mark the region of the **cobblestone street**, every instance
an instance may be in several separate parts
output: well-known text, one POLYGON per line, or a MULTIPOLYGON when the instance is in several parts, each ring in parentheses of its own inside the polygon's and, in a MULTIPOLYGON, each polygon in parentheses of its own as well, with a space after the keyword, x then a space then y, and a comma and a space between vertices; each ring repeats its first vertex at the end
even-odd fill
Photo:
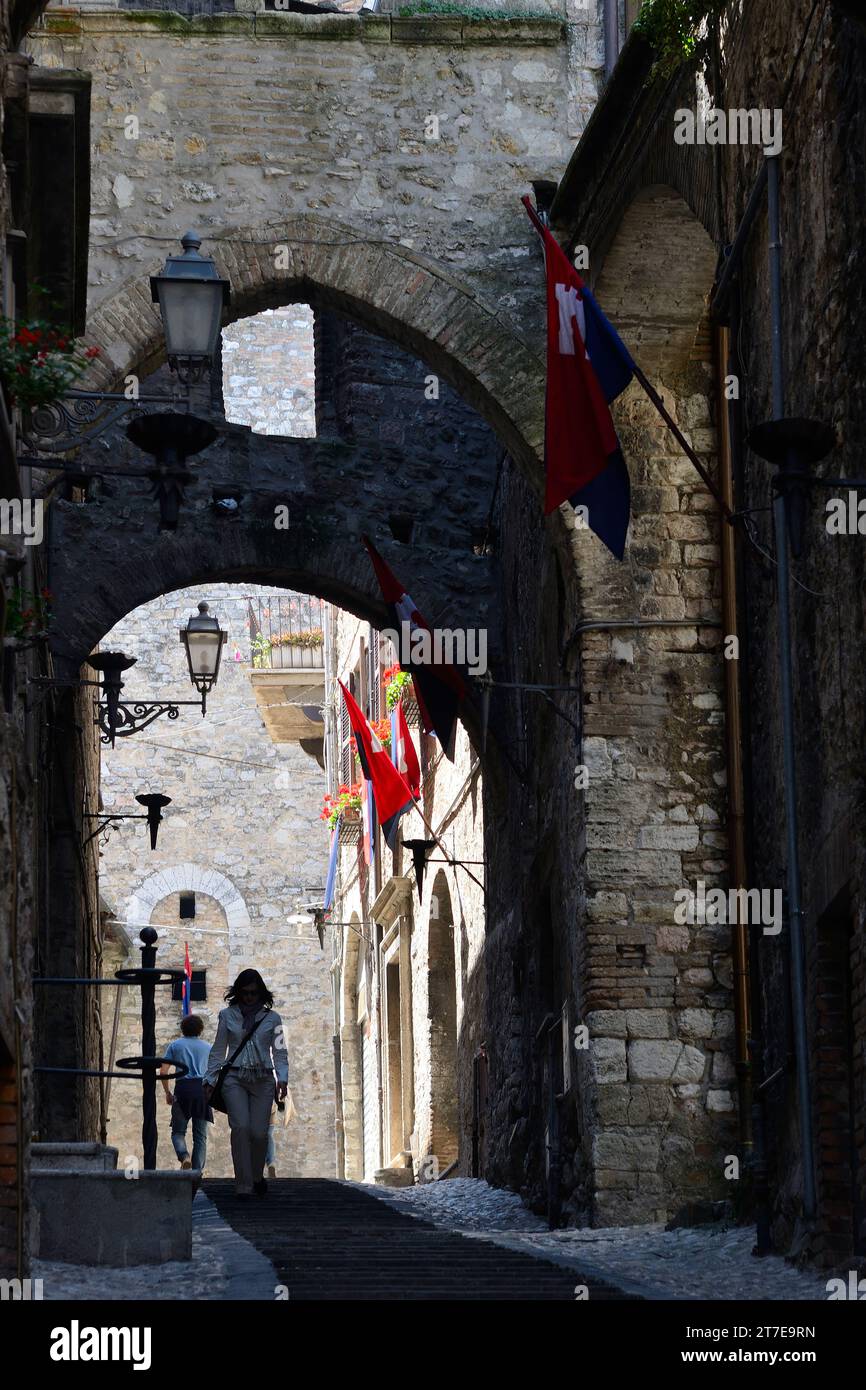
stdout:
POLYGON ((549 1232, 544 1222, 527 1210, 517 1195, 491 1188, 481 1180, 457 1179, 406 1189, 373 1189, 377 1196, 418 1217, 453 1230, 475 1233, 484 1238, 515 1248, 572 1261, 576 1267, 651 1298, 715 1300, 826 1300, 826 1277, 795 1269, 778 1255, 757 1259, 751 1253, 755 1240, 754 1228, 719 1225, 666 1232, 660 1225, 549 1232))

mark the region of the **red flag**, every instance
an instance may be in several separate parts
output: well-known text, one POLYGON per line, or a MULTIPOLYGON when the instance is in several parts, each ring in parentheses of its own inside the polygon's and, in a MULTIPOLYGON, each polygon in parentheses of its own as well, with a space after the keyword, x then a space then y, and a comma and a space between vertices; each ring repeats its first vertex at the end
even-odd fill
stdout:
MULTIPOLYGON (((456 668, 448 662, 428 663, 409 658, 411 654, 398 649, 399 665, 412 675, 423 726, 427 733, 435 733, 449 759, 453 760, 455 730, 459 704, 465 693, 465 683, 456 668)), ((394 628, 401 640, 421 628, 432 635, 433 631, 401 583, 367 538, 362 537, 370 557, 394 628)))
POLYGON ((415 804, 409 787, 395 767, 385 749, 346 686, 339 682, 348 714, 364 776, 371 783, 376 810, 386 842, 393 852, 396 842, 396 831, 400 816, 415 804))
POLYGON ((622 342, 602 315, 579 275, 547 227, 540 222, 527 197, 522 200, 544 244, 547 290, 547 379, 545 431, 546 513, 571 500, 611 465, 618 466, 621 454, 608 403, 626 387, 634 366, 622 342))
POLYGON ((405 779, 415 797, 420 799, 420 788, 421 778, 419 761, 409 729, 401 698, 396 705, 392 713, 392 759, 397 769, 405 779))

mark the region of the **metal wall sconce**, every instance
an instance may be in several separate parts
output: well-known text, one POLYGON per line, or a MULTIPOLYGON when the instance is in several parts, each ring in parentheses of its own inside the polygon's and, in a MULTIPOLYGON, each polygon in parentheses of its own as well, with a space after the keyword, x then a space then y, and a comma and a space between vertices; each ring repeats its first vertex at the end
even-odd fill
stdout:
POLYGON ((159 793, 136 794, 135 801, 147 808, 144 815, 133 813, 115 814, 95 813, 87 815, 85 819, 97 819, 102 823, 85 838, 84 845, 95 837, 107 831, 113 823, 126 819, 143 819, 147 821, 150 835, 151 851, 156 849, 158 829, 163 818, 161 812, 164 807, 171 803, 171 798, 159 793))
POLYGON ((324 949, 325 916, 328 910, 323 905, 304 904, 286 919, 287 924, 301 926, 314 925, 319 941, 320 949, 324 949))
POLYGON ((180 507, 186 485, 193 480, 193 474, 184 467, 186 460, 211 445, 217 437, 217 430, 208 422, 192 415, 171 412, 139 416, 128 425, 126 435, 134 445, 154 458, 156 464, 144 474, 153 482, 153 493, 160 506, 160 530, 176 530, 180 507))
POLYGON ((856 489, 866 487, 865 479, 817 478, 811 470, 836 447, 835 429, 821 421, 799 418, 783 418, 765 422, 753 428, 747 439, 749 448, 779 469, 772 483, 775 496, 785 512, 785 529, 792 556, 799 558, 803 552, 808 494, 809 488, 843 488, 856 489))
POLYGON ((128 737, 146 727, 164 714, 171 720, 178 719, 181 706, 197 706, 205 714, 204 695, 201 701, 189 700, 157 701, 145 698, 131 701, 120 700, 124 686, 120 674, 136 663, 136 658, 127 657, 124 653, 105 652, 88 658, 88 663, 103 674, 99 683, 105 698, 98 706, 96 722, 101 731, 101 742, 115 747, 116 737, 128 737))

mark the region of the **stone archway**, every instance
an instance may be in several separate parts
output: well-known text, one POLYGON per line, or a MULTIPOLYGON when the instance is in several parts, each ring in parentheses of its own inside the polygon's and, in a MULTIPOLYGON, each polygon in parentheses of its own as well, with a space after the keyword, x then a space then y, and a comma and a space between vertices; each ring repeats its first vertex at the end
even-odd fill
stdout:
MULTIPOLYGON (((295 301, 335 310, 398 343, 443 376, 486 419, 513 457, 523 465, 536 491, 541 485, 545 368, 542 339, 535 348, 466 282, 440 263, 396 243, 362 240, 349 225, 306 214, 266 228, 253 227, 203 246, 232 284, 232 320, 295 301)), ((112 389, 129 373, 145 375, 164 360, 163 329, 157 308, 151 301, 148 275, 159 272, 163 257, 156 256, 143 274, 136 275, 98 305, 88 320, 87 345, 99 348, 101 356, 87 376, 94 389, 112 389)))
POLYGON ((182 891, 199 892, 216 900, 225 913, 228 931, 249 927, 250 917, 243 898, 238 890, 226 876, 215 870, 190 862, 186 862, 161 869, 148 877, 126 901, 126 923, 131 926, 143 926, 148 923, 154 907, 165 898, 182 891))

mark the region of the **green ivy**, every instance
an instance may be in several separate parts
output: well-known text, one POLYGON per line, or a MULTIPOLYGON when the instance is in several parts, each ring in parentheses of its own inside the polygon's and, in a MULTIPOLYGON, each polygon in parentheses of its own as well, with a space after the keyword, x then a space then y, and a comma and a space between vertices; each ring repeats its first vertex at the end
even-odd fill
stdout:
POLYGON ((686 61, 700 54, 699 30, 704 21, 719 14, 723 9, 725 0, 645 0, 633 27, 656 51, 658 68, 669 71, 686 61))

